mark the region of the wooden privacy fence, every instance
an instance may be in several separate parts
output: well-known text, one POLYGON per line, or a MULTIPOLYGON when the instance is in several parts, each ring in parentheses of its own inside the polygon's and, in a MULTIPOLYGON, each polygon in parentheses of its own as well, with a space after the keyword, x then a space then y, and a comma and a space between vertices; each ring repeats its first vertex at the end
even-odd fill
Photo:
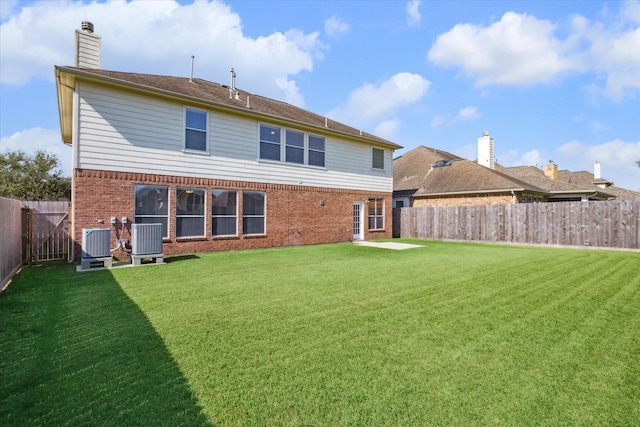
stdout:
POLYGON ((21 215, 22 201, 0 197, 0 290, 4 288, 6 284, 22 265, 22 238, 21 215))
POLYGON ((22 265, 34 262, 53 260, 70 260, 70 243, 68 214, 69 208, 69 201, 49 201, 45 202, 29 201, 23 201, 0 197, 0 291, 22 265))
POLYGON ((640 200, 620 201, 534 203, 507 205, 487 205, 469 206, 404 208, 394 209, 394 237, 519 243, 640 249, 640 200))
POLYGON ((70 260, 69 214, 69 201, 25 201, 23 205, 23 231, 25 229, 23 251, 23 259, 25 263, 55 260, 70 260))

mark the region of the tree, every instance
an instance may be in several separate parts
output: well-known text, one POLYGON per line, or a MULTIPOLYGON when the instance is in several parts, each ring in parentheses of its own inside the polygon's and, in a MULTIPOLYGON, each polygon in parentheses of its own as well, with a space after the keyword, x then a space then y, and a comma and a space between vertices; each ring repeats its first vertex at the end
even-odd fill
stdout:
POLYGON ((637 166, 640 167, 640 160, 639 160, 637 161, 636 162, 637 166))
POLYGON ((62 177, 62 172, 59 168, 59 162, 56 155, 39 150, 32 157, 20 150, 16 151, 10 151, 0 154, 0 196, 18 199, 35 200, 47 200, 70 199, 71 191, 71 179, 62 177))

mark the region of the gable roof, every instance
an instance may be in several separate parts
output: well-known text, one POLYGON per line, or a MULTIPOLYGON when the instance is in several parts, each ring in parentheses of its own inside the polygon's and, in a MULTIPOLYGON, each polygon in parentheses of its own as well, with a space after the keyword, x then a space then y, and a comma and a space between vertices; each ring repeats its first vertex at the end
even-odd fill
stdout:
POLYGON ((394 160, 394 192, 418 197, 423 196, 470 194, 504 192, 516 191, 520 192, 545 193, 542 189, 523 181, 446 152, 423 146, 419 146, 394 160), (443 161, 440 165, 437 161, 443 161))
POLYGON ((323 134, 333 134, 341 137, 382 146, 394 150, 403 147, 392 142, 284 102, 253 94, 236 88, 234 94, 229 86, 200 79, 134 73, 74 67, 55 66, 62 137, 64 143, 71 144, 73 93, 76 81, 86 81, 150 95, 172 98, 205 108, 215 109, 260 120, 268 120, 275 124, 292 125, 323 134))
POLYGON ((615 196, 617 200, 625 200, 640 199, 640 192, 631 190, 616 186, 611 182, 604 179, 595 180, 592 173, 585 171, 578 171, 574 172, 566 170, 560 170, 558 179, 562 181, 577 185, 594 187, 597 189, 602 189, 601 185, 607 186, 604 191, 615 196))
POLYGON ((602 199, 608 199, 614 195, 592 184, 587 185, 570 183, 560 179, 555 180, 547 177, 542 170, 534 166, 526 166, 506 167, 496 164, 496 169, 510 176, 530 183, 554 195, 567 197, 581 195, 587 195, 591 198, 602 199))

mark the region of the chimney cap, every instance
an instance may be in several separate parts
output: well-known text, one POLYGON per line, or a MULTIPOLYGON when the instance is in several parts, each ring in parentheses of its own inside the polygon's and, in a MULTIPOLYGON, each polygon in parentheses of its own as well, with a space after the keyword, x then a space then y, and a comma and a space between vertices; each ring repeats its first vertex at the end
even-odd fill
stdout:
POLYGON ((94 30, 94 26, 91 22, 87 21, 83 21, 81 25, 81 29, 91 34, 94 30))
POLYGON ((489 136, 489 132, 487 131, 483 131, 483 136, 489 136))

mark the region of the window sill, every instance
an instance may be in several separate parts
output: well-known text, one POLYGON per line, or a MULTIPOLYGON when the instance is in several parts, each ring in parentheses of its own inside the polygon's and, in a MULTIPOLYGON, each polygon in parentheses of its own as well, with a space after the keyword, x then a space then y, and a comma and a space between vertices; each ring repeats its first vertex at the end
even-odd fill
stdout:
POLYGON ((183 150, 182 148, 182 152, 186 154, 191 154, 205 156, 210 156, 210 154, 208 151, 204 151, 189 149, 184 148, 183 150))
POLYGON ((208 237, 204 236, 194 236, 192 237, 176 237, 175 241, 178 243, 183 242, 202 241, 206 241, 208 237))
POLYGON ((328 170, 327 166, 319 166, 304 164, 290 162, 265 159, 257 159, 258 163, 270 164, 277 165, 300 168, 307 168, 319 170, 328 170))
POLYGON ((214 241, 223 240, 239 240, 240 237, 237 235, 227 235, 223 236, 212 236, 212 240, 214 241))
POLYGON ((243 235, 242 238, 245 239, 254 239, 267 238, 267 235, 265 234, 255 234, 251 235, 243 235))

